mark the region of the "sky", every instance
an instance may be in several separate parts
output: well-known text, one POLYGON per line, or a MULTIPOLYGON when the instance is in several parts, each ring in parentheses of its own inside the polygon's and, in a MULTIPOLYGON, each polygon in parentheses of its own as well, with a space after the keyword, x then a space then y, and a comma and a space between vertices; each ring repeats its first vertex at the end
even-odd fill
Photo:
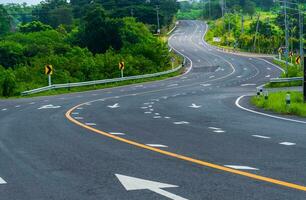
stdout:
POLYGON ((29 4, 37 4, 41 1, 43 0, 0 0, 0 4, 13 3, 21 3, 25 2, 29 4))

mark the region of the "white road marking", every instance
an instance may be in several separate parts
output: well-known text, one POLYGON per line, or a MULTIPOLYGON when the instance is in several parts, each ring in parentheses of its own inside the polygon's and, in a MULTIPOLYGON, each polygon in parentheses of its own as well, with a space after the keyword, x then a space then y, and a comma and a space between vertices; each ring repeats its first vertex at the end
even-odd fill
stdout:
POLYGON ((237 77, 237 78, 241 78, 243 76, 240 75, 238 76, 237 77))
POLYGON ((115 132, 110 132, 111 135, 125 135, 125 133, 115 132))
POLYGON ((193 103, 191 106, 188 107, 192 108, 196 108, 197 109, 203 107, 201 105, 197 105, 193 103))
POLYGON ((214 76, 210 76, 209 79, 216 77, 213 75, 214 76))
POLYGON ((84 119, 83 117, 74 117, 74 118, 79 120, 84 119))
POLYGON ((94 123, 85 123, 85 125, 92 126, 96 126, 96 124, 94 123))
POLYGON ((14 106, 17 108, 22 107, 19 105, 14 106))
POLYGON ((165 116, 167 117, 163 117, 166 119, 170 119, 172 117, 165 116))
POLYGON ((3 111, 7 111, 7 109, 5 108, 3 109, 1 110, 3 111))
POLYGON ((254 137, 266 139, 270 139, 272 137, 258 135, 251 135, 254 137))
POLYGON ((92 94, 92 96, 98 96, 98 94, 92 94))
POLYGON ((82 109, 84 108, 81 107, 77 108, 77 110, 84 110, 82 109))
POLYGON ((242 98, 247 97, 244 95, 242 96, 241 96, 235 101, 235 105, 239 108, 246 111, 256 114, 261 115, 268 117, 277 119, 282 120, 298 123, 306 124, 306 121, 303 121, 291 119, 277 116, 264 113, 252 110, 244 107, 239 104, 242 98))
POLYGON ((7 183, 4 179, 0 177, 0 184, 7 184, 7 183))
POLYGON ((40 107, 39 109, 38 107, 39 110, 44 109, 54 109, 61 108, 61 106, 55 106, 51 104, 47 105, 45 105, 40 107))
POLYGON ((120 107, 118 103, 115 103, 117 104, 107 106, 107 107, 112 109, 117 108, 119 108, 120 107))
POLYGON ((170 85, 166 86, 168 87, 174 87, 179 85, 177 84, 172 84, 170 85))
POLYGON ((246 69, 248 68, 243 68, 244 71, 248 70, 246 69))
POLYGON ((201 86, 206 87, 211 86, 211 84, 200 84, 201 86))
POLYGON ((151 114, 153 112, 143 112, 146 114, 151 114))
POLYGON ((283 142, 279 143, 279 144, 287 146, 292 146, 296 145, 296 143, 286 142, 283 142))
POLYGON ((155 113, 155 115, 161 115, 159 113, 155 113))
POLYGON ((155 116, 152 118, 156 119, 160 119, 162 117, 160 116, 155 116))
POLYGON ((241 86, 243 87, 248 86, 256 86, 256 84, 250 83, 246 84, 242 84, 241 86))
POLYGON ((168 146, 160 144, 146 144, 147 146, 156 147, 167 148, 168 146))
POLYGON ((180 121, 178 122, 174 122, 175 126, 176 125, 189 124, 189 122, 184 121, 180 121))
POLYGON ((28 103, 31 105, 35 104, 35 102, 30 102, 32 103, 28 103))
POLYGON ((212 127, 207 127, 210 129, 216 130, 220 130, 222 128, 212 127))
POLYGON ((225 165, 223 166, 227 167, 239 170, 260 170, 257 168, 255 168, 247 166, 232 165, 225 165))
POLYGON ((70 114, 74 115, 78 115, 80 113, 76 112, 74 112, 70 114))
POLYGON ((142 190, 149 190, 156 193, 173 200, 189 200, 161 189, 164 188, 175 188, 179 186, 169 184, 152 181, 147 180, 133 177, 123 175, 119 174, 115 174, 118 179, 123 186, 127 191, 142 190))
POLYGON ((147 109, 149 107, 141 107, 141 109, 147 109))
POLYGON ((269 78, 272 77, 270 76, 272 75, 268 75, 264 77, 269 78))
POLYGON ((268 66, 267 70, 271 70, 270 66, 269 68, 268 66))
POLYGON ((223 130, 215 130, 212 132, 219 133, 225 133, 225 131, 223 130))
POLYGON ((150 111, 154 111, 154 109, 149 109, 150 111))

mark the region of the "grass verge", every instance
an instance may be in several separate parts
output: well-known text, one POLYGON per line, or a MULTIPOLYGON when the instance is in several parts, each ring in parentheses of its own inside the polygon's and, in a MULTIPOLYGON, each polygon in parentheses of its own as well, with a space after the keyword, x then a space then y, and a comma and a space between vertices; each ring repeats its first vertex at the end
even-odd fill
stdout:
POLYGON ((262 96, 258 97, 256 96, 251 98, 251 104, 255 105, 257 107, 265 109, 263 110, 272 111, 281 114, 298 115, 296 116, 306 117, 306 103, 303 102, 303 96, 301 92, 291 92, 281 91, 283 92, 279 92, 271 93, 270 92, 269 97, 267 100, 262 96), (287 93, 289 93, 291 97, 291 102, 290 106, 286 106, 286 97, 287 93))

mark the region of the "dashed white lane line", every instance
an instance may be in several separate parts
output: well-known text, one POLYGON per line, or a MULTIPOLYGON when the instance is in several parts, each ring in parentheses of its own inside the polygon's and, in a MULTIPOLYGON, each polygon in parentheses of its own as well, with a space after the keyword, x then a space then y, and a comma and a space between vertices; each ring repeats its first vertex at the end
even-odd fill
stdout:
POLYGON ((79 113, 77 112, 74 112, 70 114, 74 115, 79 115, 79 113))
POLYGON ((85 123, 85 125, 92 126, 96 126, 96 124, 94 123, 85 123))
POLYGON ((145 144, 148 146, 154 147, 167 148, 168 146, 160 144, 145 144))
POLYGON ((170 119, 172 117, 165 116, 164 118, 166 119, 170 119))
POLYGON ((33 105, 36 104, 34 103, 36 102, 32 102, 28 104, 33 105))
POLYGON ((4 179, 0 177, 0 184, 7 184, 7 183, 4 179))
POLYGON ((209 79, 216 77, 214 76, 210 76, 209 79))
POLYGON ((212 132, 219 133, 225 133, 225 131, 223 130, 215 130, 212 132))
POLYGON ((147 109, 149 107, 141 107, 141 109, 147 109))
POLYGON ((125 135, 125 133, 115 132, 110 132, 111 135, 125 135))
POLYGON ((257 85, 253 83, 247 83, 249 84, 244 84, 240 85, 243 87, 248 86, 255 86, 257 85))
POLYGON ((237 77, 237 78, 241 78, 243 76, 240 75, 238 76, 237 77))
POLYGON ((272 77, 270 76, 272 75, 268 75, 264 77, 269 78, 272 77))
POLYGON ((208 127, 209 129, 216 130, 220 130, 222 128, 212 127, 208 127))
POLYGON ((7 111, 7 109, 5 108, 0 111, 7 111))
POLYGON ((22 106, 21 105, 17 105, 14 107, 18 108, 22 106))
POLYGON ((174 122, 175 126, 176 125, 189 124, 189 122, 184 121, 180 121, 178 122, 174 122))
POLYGON ((151 114, 153 112, 146 111, 148 112, 143 112, 146 114, 151 114))
POLYGON ((155 113, 155 115, 161 115, 159 113, 155 113))
POLYGON ((287 146, 292 146, 296 145, 296 143, 286 142, 283 142, 279 143, 279 144, 287 146))
POLYGON ((77 110, 84 110, 82 109, 84 108, 81 107, 77 108, 77 110))
POLYGON ((170 85, 166 86, 168 87, 174 87, 179 85, 177 84, 172 84, 170 85))
POLYGON ((152 118, 156 119, 160 119, 162 117, 160 116, 155 116, 152 118))
POLYGON ((197 105, 193 103, 191 106, 188 107, 193 108, 197 109, 203 107, 201 105, 197 105))
POLYGON ((79 120, 84 119, 83 117, 74 117, 74 118, 79 120))
POLYGON ((270 139, 271 137, 259 135, 251 135, 254 137, 265 139, 270 139))
POLYGON ((252 167, 246 166, 232 165, 225 165, 223 166, 227 167, 239 170, 258 170, 260 169, 252 167))
POLYGON ((200 84, 201 86, 206 87, 211 86, 211 84, 200 84))

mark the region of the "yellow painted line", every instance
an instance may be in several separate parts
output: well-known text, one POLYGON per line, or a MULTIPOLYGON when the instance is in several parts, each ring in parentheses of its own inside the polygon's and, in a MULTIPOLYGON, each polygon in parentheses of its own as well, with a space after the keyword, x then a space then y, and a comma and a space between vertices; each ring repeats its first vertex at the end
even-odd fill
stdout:
POLYGON ((271 178, 258 175, 238 170, 233 169, 219 165, 207 162, 189 157, 156 148, 145 145, 137 142, 119 137, 94 128, 86 125, 78 121, 71 117, 71 113, 77 108, 83 105, 84 104, 81 104, 74 107, 67 111, 65 115, 67 119, 76 124, 84 128, 94 132, 113 139, 144 149, 159 153, 165 155, 182 160, 208 167, 235 174, 266 182, 283 186, 290 188, 299 190, 304 191, 306 192, 306 186, 296 184, 283 181, 271 178))

